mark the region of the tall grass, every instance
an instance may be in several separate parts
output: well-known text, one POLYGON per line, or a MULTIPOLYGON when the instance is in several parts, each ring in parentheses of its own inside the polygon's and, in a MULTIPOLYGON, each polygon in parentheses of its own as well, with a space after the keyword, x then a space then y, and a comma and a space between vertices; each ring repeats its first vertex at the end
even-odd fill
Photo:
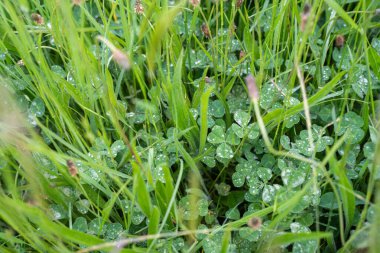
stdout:
MULTIPOLYGON (((318 242, 318 252, 351 252, 359 239, 368 234, 368 244, 363 247, 375 253, 379 227, 379 189, 378 185, 379 151, 377 111, 380 57, 371 41, 379 35, 375 12, 379 5, 376 1, 313 1, 309 15, 304 14, 306 1, 277 0, 273 1, 205 1, 199 6, 193 6, 190 1, 70 1, 2 0, 0 7, 0 252, 91 252, 157 252, 202 252, 214 239, 221 252, 239 252, 236 248, 249 220, 259 217, 265 220, 259 241, 248 241, 255 251, 268 252, 296 251, 296 244, 318 242), (247 74, 255 76, 259 97, 245 107, 260 128, 261 150, 278 158, 305 162, 313 171, 307 181, 285 200, 276 197, 272 204, 259 200, 260 209, 230 220, 225 215, 229 200, 242 212, 247 211, 249 203, 244 200, 245 189, 232 188, 230 197, 219 196, 213 187, 217 181, 232 185, 231 177, 244 153, 244 143, 248 142, 246 134, 234 150, 234 159, 226 162, 217 161, 217 168, 209 169, 201 159, 213 152, 209 142, 211 101, 219 100, 224 113, 219 123, 227 129, 235 122, 230 99, 236 86, 242 88, 241 98, 248 94, 244 79, 247 74), (309 145, 313 147, 313 122, 324 106, 330 106, 331 123, 324 125, 335 142, 321 155, 312 147, 312 155, 307 156, 284 149, 280 138, 286 134, 295 137, 303 129, 307 129, 309 145), (310 231, 289 231, 286 226, 300 217, 293 213, 310 193, 318 190, 332 193, 338 209, 327 212, 318 205, 310 206, 313 220, 310 231), (364 158, 356 180, 347 176, 354 133, 337 134, 345 113, 355 111, 363 121, 363 139, 359 144, 359 158, 364 158), (345 43, 349 46, 350 67, 345 67, 334 62, 336 29, 344 22, 345 43), (358 65, 364 65, 369 87, 360 98, 348 80, 358 65), (283 105, 264 108, 259 101, 266 99, 265 86, 271 80, 283 94, 283 105), (373 141, 373 160, 365 159, 364 144, 373 141), (131 69, 119 65, 112 50, 118 50, 131 69), (292 116, 299 116, 299 121, 292 129, 285 126, 292 116), (331 79, 323 79, 324 65, 331 68, 331 79), (203 220, 214 214, 217 218, 208 228, 203 220), (205 202, 209 205, 204 216, 197 205, 205 202), (180 200, 189 195, 190 209, 180 200), (294 94, 300 94, 298 103, 291 103, 294 94), (186 220, 186 211, 198 218, 186 220), (137 4, 142 4, 143 12, 136 13, 137 4), (241 52, 238 57, 232 49, 235 45, 241 52), (198 107, 199 118, 192 117, 198 107), (315 67, 313 75, 306 70, 315 67), (161 164, 161 156, 168 158, 161 164), (114 46, 109 48, 105 40, 114 46)), ((281 179, 280 173, 270 183, 277 184, 281 179)))

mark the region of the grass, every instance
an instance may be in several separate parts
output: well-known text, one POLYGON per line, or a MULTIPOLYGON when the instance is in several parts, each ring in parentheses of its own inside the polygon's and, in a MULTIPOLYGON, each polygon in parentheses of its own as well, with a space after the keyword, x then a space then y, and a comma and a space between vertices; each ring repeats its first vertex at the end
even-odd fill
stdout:
POLYGON ((379 2, 364 0, 330 0, 313 2, 281 0, 269 1, 167 1, 67 1, 5 0, 0 4, 0 251, 7 252, 376 252, 380 227, 379 178, 379 124, 378 117, 380 70, 379 2))

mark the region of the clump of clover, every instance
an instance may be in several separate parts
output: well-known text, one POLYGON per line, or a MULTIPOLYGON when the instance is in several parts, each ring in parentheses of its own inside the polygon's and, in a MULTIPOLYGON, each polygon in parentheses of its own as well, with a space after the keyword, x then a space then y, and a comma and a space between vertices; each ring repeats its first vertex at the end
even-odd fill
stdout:
POLYGON ((275 161, 273 156, 269 154, 265 154, 260 161, 256 160, 257 158, 253 155, 249 155, 245 154, 246 159, 240 159, 239 163, 238 163, 232 176, 232 182, 235 187, 242 187, 246 183, 249 189, 249 194, 256 196, 262 193, 263 195, 263 200, 266 202, 264 199, 267 194, 268 196, 268 191, 272 191, 267 187, 268 181, 272 178, 273 174, 272 170, 275 164, 275 161))
POLYGON ((179 205, 179 212, 181 217, 185 220, 196 220, 200 215, 200 217, 204 217, 208 214, 208 210, 209 204, 207 200, 207 196, 200 191, 196 189, 189 189, 187 190, 189 194, 181 198, 178 205, 179 205))
POLYGON ((302 130, 299 135, 296 139, 294 143, 291 142, 290 138, 286 135, 281 136, 280 141, 281 144, 284 149, 294 153, 302 154, 310 157, 314 155, 314 152, 318 153, 325 151, 326 147, 332 145, 334 141, 332 137, 326 136, 326 129, 320 126, 313 124, 312 127, 312 139, 314 150, 312 146, 311 148, 308 132, 307 130, 302 130))
POLYGON ((239 85, 234 85, 231 91, 227 96, 227 101, 228 107, 231 113, 233 113, 239 110, 247 110, 248 107, 249 109, 250 101, 245 90, 244 90, 243 86, 239 85))
MULTIPOLYGON (((208 128, 212 128, 216 124, 223 124, 223 122, 222 118, 225 114, 225 109, 222 102, 219 100, 212 100, 214 101, 210 101, 207 112, 207 126, 208 128)), ((197 120, 198 125, 201 125, 201 118, 199 117, 200 109, 191 108, 190 110, 194 119, 197 120)))
MULTIPOLYGON (((286 85, 282 79, 272 80, 268 82, 264 83, 261 89, 260 94, 260 99, 259 104, 261 108, 269 112, 278 109, 286 108, 290 108, 300 103, 300 102, 296 97, 290 96, 290 92, 286 86, 286 85)), ((300 122, 300 113, 290 115, 286 115, 284 120, 284 124, 287 129, 291 128, 300 122)))
POLYGON ((234 152, 233 147, 238 146, 243 138, 247 138, 250 140, 255 140, 259 135, 259 131, 257 123, 250 123, 251 117, 248 113, 241 110, 239 110, 234 113, 234 123, 226 130, 225 124, 213 126, 211 131, 207 137, 208 144, 205 148, 205 154, 201 161, 210 167, 214 167, 216 163, 215 159, 224 164, 228 163, 234 156, 234 152))

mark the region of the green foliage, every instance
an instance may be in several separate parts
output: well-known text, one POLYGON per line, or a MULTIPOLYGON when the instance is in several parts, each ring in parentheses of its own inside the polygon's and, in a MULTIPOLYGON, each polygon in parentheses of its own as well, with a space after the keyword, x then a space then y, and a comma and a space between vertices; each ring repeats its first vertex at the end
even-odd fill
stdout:
POLYGON ((336 0, 314 1, 310 7, 303 1, 195 1, 68 1, 2 0, 0 7, 0 252, 111 252, 118 248, 123 252, 353 252, 365 250, 376 253, 379 230, 379 197, 380 161, 378 109, 379 105, 380 71, 379 3, 375 1, 350 1, 336 0), (260 100, 253 102, 243 81, 249 73, 255 77, 260 100))

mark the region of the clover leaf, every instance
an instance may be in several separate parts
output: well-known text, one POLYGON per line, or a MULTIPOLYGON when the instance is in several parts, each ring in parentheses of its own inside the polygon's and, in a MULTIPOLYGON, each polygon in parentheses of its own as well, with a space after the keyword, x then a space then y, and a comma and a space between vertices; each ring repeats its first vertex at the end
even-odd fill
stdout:
POLYGON ((216 149, 216 157, 220 162, 225 163, 232 159, 234 155, 234 153, 230 145, 228 144, 236 145, 240 143, 240 141, 237 136, 236 137, 232 131, 233 130, 228 130, 227 137, 227 139, 223 127, 217 125, 212 128, 212 131, 208 134, 207 138, 208 142, 209 142, 215 145, 215 144, 219 144, 216 149))
POLYGON ((223 143, 219 145, 216 150, 216 155, 222 158, 228 159, 232 159, 234 155, 234 153, 231 147, 226 143, 223 143))
POLYGON ((226 138, 226 141, 227 143, 232 145, 236 145, 240 144, 240 138, 233 130, 231 125, 230 129, 229 127, 226 133, 227 134, 226 138))
POLYGON ((243 87, 239 85, 235 85, 230 92, 227 97, 227 102, 229 109, 231 113, 234 113, 239 110, 246 110, 247 106, 250 104, 250 100, 248 99, 247 94, 243 87))
POLYGON ((288 136, 284 135, 282 137, 281 135, 280 142, 283 148, 287 149, 285 150, 289 150, 291 149, 291 145, 290 138, 288 136))
POLYGON ((228 196, 230 192, 231 186, 223 182, 219 184, 215 184, 215 187, 219 195, 224 196, 228 196))
POLYGON ((249 114, 241 110, 237 110, 234 115, 234 119, 236 123, 233 123, 230 128, 233 131, 237 137, 242 138, 247 134, 249 139, 256 139, 259 135, 259 128, 257 123, 255 123, 249 124, 251 117, 249 114))
POLYGON ((72 226, 73 229, 76 230, 87 233, 88 227, 87 220, 83 217, 79 217, 77 218, 76 218, 72 226))
POLYGON ((257 139, 260 133, 260 130, 258 125, 255 121, 255 123, 253 123, 249 125, 248 124, 247 130, 248 128, 248 138, 252 140, 256 139, 256 137, 257 139))
POLYGON ((273 202, 277 191, 278 190, 278 186, 272 185, 265 185, 265 186, 262 193, 262 199, 265 203, 269 204, 273 202))
POLYGON ((31 103, 29 109, 29 114, 32 116, 38 117, 42 117, 44 115, 45 111, 45 106, 43 101, 40 97, 36 97, 31 103))
POLYGON ((296 139, 295 143, 290 143, 290 138, 284 135, 280 138, 280 142, 283 147, 288 150, 293 152, 300 153, 306 156, 312 156, 314 152, 321 152, 325 150, 327 146, 332 145, 334 141, 331 137, 327 136, 323 136, 325 133, 325 129, 317 125, 312 125, 312 139, 314 150, 310 144, 309 135, 307 130, 302 130, 299 135, 299 139, 296 139))
POLYGON ((223 117, 225 113, 225 109, 221 101, 219 100, 215 100, 211 102, 210 101, 208 108, 208 113, 213 116, 217 118, 219 118, 223 117))
POLYGON ((291 187, 289 188, 294 188, 301 185, 305 182, 306 174, 307 173, 303 170, 299 168, 293 168, 287 167, 281 170, 281 177, 284 184, 285 185, 291 187))
POLYGON ((341 48, 334 48, 333 53, 332 55, 338 69, 348 70, 350 68, 352 60, 351 59, 351 54, 350 50, 348 46, 345 46, 341 48))
POLYGON ((121 234, 123 231, 123 226, 119 223, 112 223, 107 225, 105 229, 105 238, 109 240, 114 240, 118 238, 121 234))
POLYGON ((356 65, 353 69, 351 79, 350 78, 351 85, 355 93, 361 98, 362 98, 367 94, 369 86, 369 81, 367 78, 368 74, 366 69, 365 66, 361 65, 356 65))
POLYGON ((238 220, 240 217, 240 213, 238 209, 236 208, 232 208, 226 211, 226 218, 229 219, 234 220, 238 220))
POLYGON ((126 148, 126 147, 123 141, 122 140, 118 140, 116 141, 112 144, 110 148, 111 150, 111 155, 113 158, 117 156, 118 153, 126 148))
POLYGON ((191 197, 192 196, 188 195, 180 199, 179 203, 179 207, 183 216, 184 220, 194 220, 198 218, 198 216, 206 216, 208 213, 208 203, 206 199, 202 198, 198 199, 196 204, 194 205, 198 208, 192 208, 191 203, 190 199, 191 197))
POLYGON ((234 119, 237 123, 238 124, 242 127, 246 127, 248 124, 251 118, 251 116, 247 113, 241 110, 238 110, 234 115, 234 119))
POLYGON ((206 144, 206 147, 204 149, 204 154, 206 154, 202 157, 201 161, 205 164, 210 168, 212 168, 216 166, 215 155, 215 148, 209 144, 206 144))
POLYGON ((197 204, 198 208, 199 216, 206 216, 208 212, 208 204, 207 200, 203 199, 199 199, 201 200, 198 200, 197 204))
POLYGON ((257 170, 257 174, 262 181, 264 182, 268 182, 272 177, 272 173, 271 169, 264 167, 259 167, 257 170))
POLYGON ((365 134, 363 130, 361 128, 363 127, 364 123, 363 119, 358 115, 354 112, 350 111, 343 116, 341 121, 337 128, 336 127, 335 131, 338 135, 339 136, 343 135, 346 131, 350 131, 351 143, 354 144, 359 143, 363 138, 365 134))
MULTIPOLYGON (((317 250, 318 244, 316 240, 305 240, 307 241, 298 242, 294 243, 293 248, 293 253, 310 252, 314 252, 317 250)), ((310 232, 310 229, 307 227, 297 222, 294 222, 290 224, 291 233, 295 233, 310 232)))
POLYGON ((260 107, 266 110, 270 109, 275 102, 280 98, 280 94, 281 94, 278 89, 277 89, 273 83, 265 83, 262 87, 261 91, 260 102, 260 107))
POLYGON ((216 125, 216 126, 213 127, 211 132, 209 133, 207 137, 207 141, 213 144, 219 144, 225 142, 225 138, 226 138, 224 130, 221 126, 216 125))
POLYGON ((233 185, 236 187, 242 187, 244 185, 246 176, 243 173, 239 172, 235 172, 234 174, 233 172, 232 179, 233 185))
POLYGON ((334 210, 339 208, 338 203, 335 196, 333 192, 327 192, 321 196, 319 206, 325 208, 325 209, 329 209, 334 210))

